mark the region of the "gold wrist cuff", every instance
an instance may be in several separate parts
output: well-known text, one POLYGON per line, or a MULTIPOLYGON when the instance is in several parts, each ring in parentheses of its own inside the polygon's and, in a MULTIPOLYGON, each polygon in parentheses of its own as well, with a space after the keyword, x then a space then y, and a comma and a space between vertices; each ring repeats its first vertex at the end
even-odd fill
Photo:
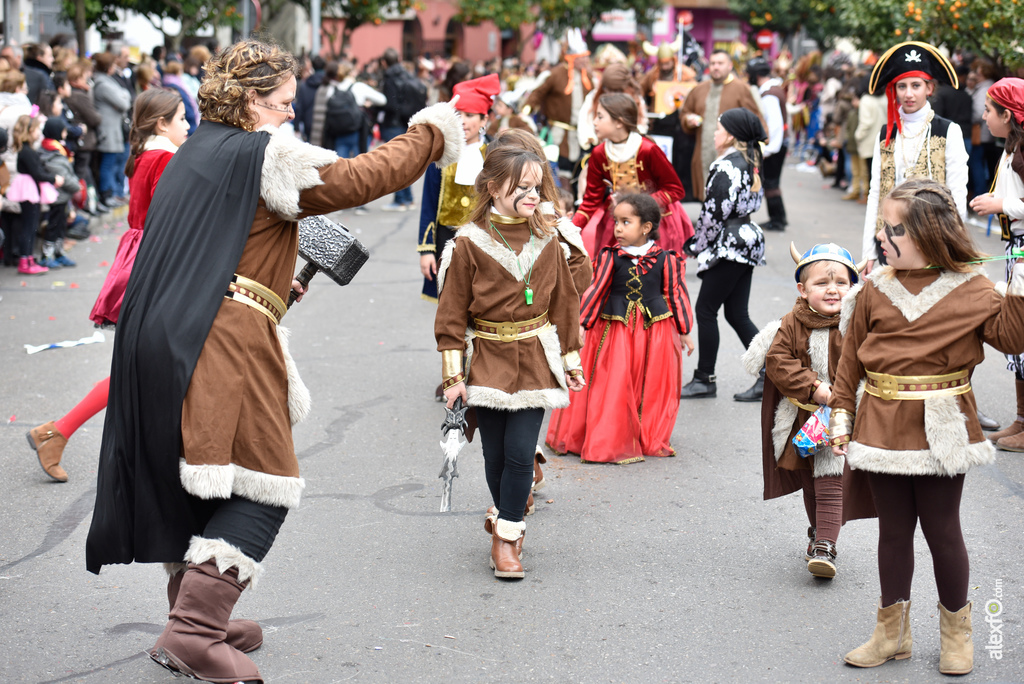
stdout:
POLYGON ((442 376, 443 380, 447 380, 463 373, 463 350, 442 350, 442 376))
POLYGON ((582 370, 582 363, 580 355, 578 351, 571 351, 562 356, 563 362, 563 366, 566 371, 578 370, 582 370))
POLYGON ((831 413, 829 431, 833 438, 833 442, 845 438, 848 442, 852 434, 854 422, 854 415, 846 409, 833 409, 831 413))

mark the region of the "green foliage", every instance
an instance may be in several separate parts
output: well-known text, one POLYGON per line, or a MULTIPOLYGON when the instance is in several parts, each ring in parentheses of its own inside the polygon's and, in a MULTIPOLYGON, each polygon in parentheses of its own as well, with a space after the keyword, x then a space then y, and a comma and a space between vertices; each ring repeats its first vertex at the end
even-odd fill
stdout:
POLYGON ((536 4, 525 3, 520 0, 459 0, 459 14, 457 18, 464 23, 474 25, 490 20, 501 29, 514 29, 524 24, 536 23, 549 36, 560 37, 567 28, 589 27, 600 21, 602 14, 614 10, 634 10, 639 23, 650 22, 656 12, 664 6, 662 0, 541 0, 536 4))
POLYGON ((906 40, 920 40, 931 44, 963 49, 985 57, 1006 68, 1024 67, 1024 50, 1019 41, 1024 32, 1024 0, 843 0, 843 16, 855 41, 862 47, 880 51, 906 40))
POLYGON ((70 20, 74 20, 76 3, 84 3, 87 24, 92 25, 101 31, 110 29, 117 20, 117 10, 131 10, 147 18, 175 46, 179 45, 182 37, 192 35, 206 26, 238 25, 241 17, 236 8, 237 0, 119 0, 101 2, 97 0, 62 0, 62 15, 70 20), (178 34, 167 34, 163 24, 166 18, 180 22, 182 28, 178 34))
POLYGON ((767 29, 779 33, 784 39, 795 34, 802 28, 808 37, 815 40, 824 47, 830 47, 836 39, 849 33, 844 23, 840 5, 847 0, 729 0, 729 10, 756 29, 767 29))

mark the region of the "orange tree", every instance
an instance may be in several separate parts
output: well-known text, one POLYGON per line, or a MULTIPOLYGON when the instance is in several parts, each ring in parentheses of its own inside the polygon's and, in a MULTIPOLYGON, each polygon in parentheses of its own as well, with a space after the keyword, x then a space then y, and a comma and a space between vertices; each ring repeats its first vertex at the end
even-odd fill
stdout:
POLYGON ((779 33, 784 40, 803 29, 808 37, 813 39, 824 47, 830 47, 836 39, 849 34, 843 21, 842 6, 844 0, 729 0, 729 8, 731 12, 757 30, 766 29, 779 33))
POLYGON ((951 50, 959 48, 987 58, 1003 68, 1016 68, 1024 66, 1024 45, 1020 42, 1024 32, 1024 0, 842 0, 842 17, 856 43, 862 47, 880 51, 905 40, 918 40, 936 45, 944 45, 951 50))

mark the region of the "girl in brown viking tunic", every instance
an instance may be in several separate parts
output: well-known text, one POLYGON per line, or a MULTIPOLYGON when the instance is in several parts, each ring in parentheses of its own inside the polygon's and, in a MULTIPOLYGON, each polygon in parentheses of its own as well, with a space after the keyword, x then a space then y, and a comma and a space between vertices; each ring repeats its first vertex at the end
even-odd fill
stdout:
POLYGON ((969 561, 961 529, 959 507, 965 474, 973 466, 993 462, 995 450, 980 428, 971 383, 972 369, 984 360, 984 342, 1007 354, 1024 352, 1024 263, 1014 264, 1005 298, 972 263, 980 257, 961 221, 951 190, 932 180, 914 179, 896 187, 882 204, 882 228, 876 233, 889 266, 877 268, 844 298, 840 323, 844 344, 830 401, 833 453, 845 455, 851 468, 867 473, 879 521, 878 563, 881 592, 875 631, 869 642, 845 655, 847 664, 868 668, 912 655, 909 613, 914 561, 913 541, 918 519, 931 553, 939 600, 941 648, 939 671, 945 674, 966 674, 973 668, 971 606, 968 600, 969 561))
POLYGON ((438 276, 439 302, 434 331, 442 357, 443 387, 449 408, 458 397, 476 409, 485 463, 485 473, 495 509, 485 520, 485 528, 492 536, 490 564, 498 578, 522 578, 524 574, 520 558, 525 525, 523 520, 533 478, 535 450, 545 409, 566 407, 569 403, 568 390, 579 391, 584 385, 579 357, 579 301, 569 267, 550 216, 540 211, 543 160, 533 153, 513 146, 490 151, 476 182, 477 202, 469 223, 461 228, 446 249, 438 276))
POLYGON ((453 162, 462 146, 462 129, 449 104, 429 108, 412 117, 408 132, 369 154, 342 160, 332 151, 299 142, 283 125, 294 118, 297 64, 292 55, 257 41, 245 41, 226 49, 210 62, 198 97, 203 121, 169 162, 153 195, 141 244, 121 309, 111 371, 109 402, 101 450, 96 503, 86 549, 87 568, 96 573, 107 563, 168 562, 170 618, 150 655, 167 668, 209 681, 263 681, 254 663, 242 653, 263 643, 259 626, 249 622, 244 641, 228 618, 243 589, 255 581, 288 511, 298 505, 303 488, 290 427, 304 413, 298 381, 278 327, 293 280, 298 247, 298 219, 361 205, 413 182, 433 161, 453 162))

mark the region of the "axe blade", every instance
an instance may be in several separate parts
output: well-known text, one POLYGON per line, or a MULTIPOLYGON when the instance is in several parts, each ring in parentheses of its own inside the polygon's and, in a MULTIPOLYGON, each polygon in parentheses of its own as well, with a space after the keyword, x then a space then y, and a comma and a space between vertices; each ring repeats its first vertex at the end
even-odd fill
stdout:
POLYGON ((312 264, 338 284, 343 286, 349 283, 369 257, 368 251, 351 233, 347 228, 322 216, 310 216, 299 221, 299 253, 301 257, 312 264))

